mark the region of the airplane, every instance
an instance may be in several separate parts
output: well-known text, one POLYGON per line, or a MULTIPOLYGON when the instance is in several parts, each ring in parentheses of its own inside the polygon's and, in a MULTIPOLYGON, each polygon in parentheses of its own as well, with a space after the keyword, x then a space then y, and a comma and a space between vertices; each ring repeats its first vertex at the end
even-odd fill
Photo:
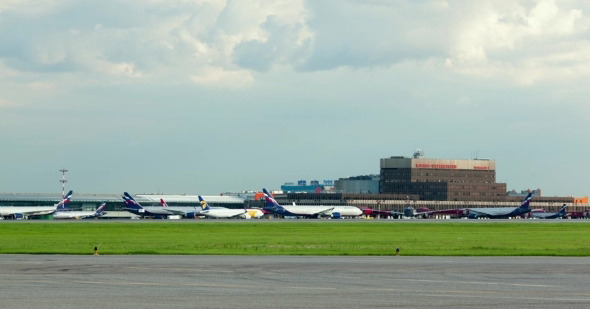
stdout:
POLYGON ((174 215, 174 213, 167 210, 161 207, 157 207, 149 206, 145 207, 140 205, 128 192, 124 192, 122 197, 124 201, 125 205, 124 210, 129 212, 143 217, 148 216, 162 217, 166 217, 170 215, 174 215))
POLYGON ((22 218, 35 215, 45 215, 54 213, 61 206, 66 206, 70 201, 73 192, 71 189, 63 198, 60 202, 52 206, 6 206, 0 207, 0 217, 5 217, 12 216, 15 218, 22 218))
POLYGON ((197 211, 196 207, 181 206, 171 207, 161 198, 160 199, 160 203, 163 209, 170 212, 171 214, 178 215, 182 216, 186 218, 195 218, 195 213, 196 215, 197 211))
MULTIPOLYGON (((331 212, 331 217, 333 218, 352 217, 356 217, 362 215, 363 211, 359 208, 354 206, 348 206, 336 205, 334 206, 328 206, 333 208, 331 212)), ((327 206, 305 205, 298 205, 297 206, 295 202, 293 202, 293 206, 298 207, 325 207, 327 206)))
POLYGON ((412 218, 419 217, 425 219, 429 217, 431 213, 435 213, 437 211, 431 211, 430 209, 426 208, 420 208, 415 211, 413 207, 411 206, 407 206, 404 210, 403 212, 393 211, 391 211, 392 216, 395 218, 401 218, 403 217, 408 218, 412 218))
POLYGON ((530 205, 532 193, 529 193, 519 207, 510 207, 488 208, 467 208, 461 209, 463 215, 471 219, 484 218, 506 218, 520 216, 530 212, 530 205))
POLYGON ((60 207, 53 215, 53 219, 71 219, 92 218, 96 218, 101 216, 105 214, 104 210, 106 206, 106 202, 104 202, 94 211, 71 211, 65 210, 65 207, 60 207))
POLYGON ((566 208, 566 204, 563 204, 562 208, 557 212, 539 212, 531 211, 529 214, 529 218, 546 219, 554 219, 558 218, 560 219, 565 218, 567 217, 566 208))
POLYGON ((201 204, 201 210, 197 211, 196 215, 200 215, 213 218, 237 218, 246 219, 255 218, 259 218, 264 214, 258 209, 238 209, 218 208, 214 208, 210 207, 204 199, 199 194, 198 198, 201 204))
POLYGON ((357 207, 351 206, 298 206, 294 204, 293 206, 281 206, 271 195, 267 189, 263 188, 263 191, 267 205, 264 209, 273 213, 284 216, 305 217, 312 218, 331 217, 335 218, 344 217, 354 217, 362 215, 362 210, 357 207))

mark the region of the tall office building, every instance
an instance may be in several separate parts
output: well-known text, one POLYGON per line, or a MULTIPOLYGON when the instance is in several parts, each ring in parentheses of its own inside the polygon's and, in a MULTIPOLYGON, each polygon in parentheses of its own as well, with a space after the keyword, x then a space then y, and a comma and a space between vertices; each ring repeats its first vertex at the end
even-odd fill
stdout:
POLYGON ((380 193, 387 194, 404 194, 420 200, 465 201, 504 201, 506 196, 506 183, 496 183, 495 166, 495 161, 486 159, 463 160, 445 159, 426 159, 421 152, 416 152, 412 158, 394 156, 389 158, 382 158, 380 162, 380 193))

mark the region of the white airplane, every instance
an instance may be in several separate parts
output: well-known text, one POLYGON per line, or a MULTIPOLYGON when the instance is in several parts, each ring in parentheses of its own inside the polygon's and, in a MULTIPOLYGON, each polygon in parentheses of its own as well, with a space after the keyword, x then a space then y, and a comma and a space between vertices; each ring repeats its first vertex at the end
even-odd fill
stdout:
POLYGON ((104 210, 106 206, 106 202, 104 202, 94 211, 72 211, 66 210, 62 207, 58 207, 60 208, 53 214, 53 219, 75 219, 90 218, 99 217, 105 214, 104 210))
POLYGON ((142 217, 146 216, 163 217, 167 217, 170 215, 174 215, 174 213, 166 210, 161 207, 157 206, 156 207, 152 206, 147 206, 145 207, 139 204, 128 192, 124 192, 122 197, 124 201, 125 205, 124 210, 134 214, 142 217))
POLYGON ((303 206, 298 206, 294 204, 293 206, 282 206, 275 200, 267 190, 263 188, 263 193, 264 193, 267 205, 266 210, 284 216, 307 217, 315 218, 326 217, 354 217, 362 215, 362 210, 357 207, 351 206, 313 206, 309 205, 303 206))
POLYGON ((262 217, 263 213, 260 209, 238 209, 218 208, 214 208, 210 207, 204 199, 199 195, 198 197, 201 204, 201 210, 197 211, 196 215, 205 216, 215 218, 239 218, 243 219, 258 218, 262 217))
POLYGON ((488 218, 506 218, 520 216, 530 212, 531 193, 529 193, 525 199, 521 204, 520 207, 509 207, 487 208, 469 208, 461 209, 462 213, 466 216, 471 219, 476 219, 481 217, 488 218))
POLYGON ((186 218, 195 218, 197 211, 196 207, 191 207, 183 206, 185 207, 180 206, 174 207, 169 206, 161 197, 160 199, 160 203, 161 205, 164 210, 176 215, 179 215, 186 218))
POLYGON ((5 217, 12 216, 16 218, 21 218, 29 216, 38 215, 45 215, 54 213, 58 207, 67 205, 70 201, 73 192, 71 189, 63 198, 60 202, 52 206, 6 206, 0 207, 0 216, 5 217))
POLYGON ((530 212, 528 217, 530 218, 541 219, 560 219, 567 218, 566 208, 566 204, 564 204, 558 212, 540 212, 532 211, 530 212))

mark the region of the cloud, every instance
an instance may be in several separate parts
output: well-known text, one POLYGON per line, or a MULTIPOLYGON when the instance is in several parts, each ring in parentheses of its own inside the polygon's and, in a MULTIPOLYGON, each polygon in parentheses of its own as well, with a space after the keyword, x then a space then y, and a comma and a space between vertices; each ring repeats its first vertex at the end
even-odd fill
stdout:
POLYGON ((310 18, 308 23, 314 34, 313 54, 302 69, 310 71, 321 70, 332 70, 339 67, 362 68, 389 67, 408 60, 427 61, 431 58, 442 58, 446 55, 447 17, 444 4, 439 1, 432 2, 428 1, 406 2, 374 1, 343 1, 333 2, 317 1, 309 2, 310 18))
POLYGON ((0 107, 7 107, 16 105, 11 101, 6 99, 0 98, 0 107))
POLYGON ((586 6, 581 1, 557 2, 551 0, 525 1, 423 1, 344 0, 336 2, 324 1, 238 1, 234 0, 196 1, 169 1, 157 0, 134 2, 107 0, 96 3, 73 1, 36 0, 32 1, 3 1, 0 5, 0 27, 12 30, 0 32, 0 61, 14 73, 31 78, 30 72, 50 75, 54 80, 66 74, 84 76, 78 80, 101 83, 196 83, 202 86, 227 87, 249 87, 263 74, 286 69, 296 72, 337 71, 341 68, 359 69, 388 68, 405 63, 415 63, 417 67, 434 64, 446 72, 486 79, 509 80, 528 85, 550 80, 573 79, 588 76, 590 63, 587 56, 589 20, 586 6))
POLYGON ((586 57, 588 50, 588 17, 584 15, 582 10, 559 6, 552 0, 531 2, 498 1, 480 2, 454 8, 456 21, 451 28, 452 37, 446 64, 450 69, 462 74, 484 77, 508 78, 523 84, 532 84, 541 81, 567 79, 589 75, 590 58, 586 57))
POLYGON ((208 86, 225 86, 233 88, 240 88, 250 86, 254 82, 254 78, 251 73, 245 70, 227 71, 221 68, 215 67, 210 67, 208 68, 202 68, 202 71, 197 74, 191 76, 190 80, 196 84, 208 86))
POLYGON ((58 74, 66 72, 104 76, 101 81, 109 81, 109 77, 160 80, 193 81, 204 85, 229 83, 228 87, 234 87, 236 82, 241 86, 251 83, 253 75, 244 71, 249 70, 263 71, 276 65, 289 65, 293 58, 301 57, 299 50, 309 48, 309 44, 305 43, 311 35, 305 24, 306 12, 302 1, 186 1, 178 2, 158 1, 123 3, 116 1, 104 1, 99 4, 40 1, 36 4, 44 8, 46 13, 32 5, 11 2, 2 6, 7 28, 20 30, 0 33, 0 53, 0 57, 15 70, 21 71, 46 72, 58 74))

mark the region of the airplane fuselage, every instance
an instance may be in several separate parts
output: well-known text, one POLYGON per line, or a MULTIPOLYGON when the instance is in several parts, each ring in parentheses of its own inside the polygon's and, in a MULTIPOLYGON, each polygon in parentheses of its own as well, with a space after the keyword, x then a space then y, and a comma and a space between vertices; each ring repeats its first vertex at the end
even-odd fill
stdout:
POLYGON ((341 217, 354 217, 362 215, 362 210, 357 207, 351 206, 325 206, 303 205, 295 205, 291 206, 272 207, 267 209, 276 214, 284 216, 305 217, 332 217, 334 213, 339 213, 341 217))
POLYGON ((94 211, 58 211, 53 214, 53 219, 79 219, 96 216, 96 212, 94 211))
POLYGON ((563 218, 567 216, 566 214, 560 213, 541 213, 535 212, 537 213, 531 213, 531 218, 544 219, 552 219, 563 218))
POLYGON ((215 209, 211 208, 206 210, 196 210, 198 211, 194 214, 198 216, 203 216, 215 218, 230 218, 234 217, 241 218, 245 218, 249 219, 251 217, 245 209, 239 209, 217 208, 215 209))
POLYGON ((56 211, 56 206, 43 207, 43 206, 36 207, 34 206, 29 207, 11 206, 4 206, 0 208, 0 216, 11 216, 17 214, 21 214, 29 216, 34 215, 43 215, 50 214, 56 211))
POLYGON ((499 207, 497 208, 469 208, 465 209, 463 213, 467 215, 468 217, 473 218, 485 217, 486 218, 504 218, 515 217, 520 216, 526 213, 530 212, 530 209, 523 209, 519 207, 499 207))

